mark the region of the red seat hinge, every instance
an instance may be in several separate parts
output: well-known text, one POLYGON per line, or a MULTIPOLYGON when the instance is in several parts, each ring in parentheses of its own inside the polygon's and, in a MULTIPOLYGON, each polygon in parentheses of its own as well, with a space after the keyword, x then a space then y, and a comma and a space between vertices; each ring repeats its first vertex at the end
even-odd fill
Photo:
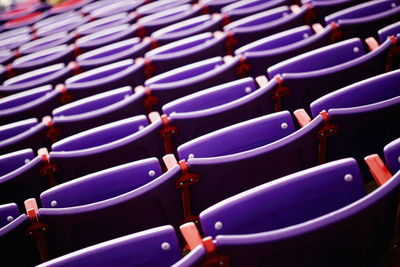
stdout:
POLYGON ((141 38, 141 39, 145 38, 148 34, 147 30, 146 29, 143 25, 139 24, 137 24, 137 36, 141 38))
POLYGON ((54 126, 52 119, 50 116, 45 116, 42 121, 47 126, 47 130, 45 134, 45 137, 51 141, 51 143, 55 143, 58 139, 59 136, 61 135, 60 130, 55 127, 54 126))
POLYGON ((326 162, 327 139, 327 138, 333 135, 338 132, 338 126, 330 122, 330 118, 327 112, 323 110, 320 114, 323 118, 324 122, 322 127, 317 133, 317 138, 319 141, 319 164, 322 164, 326 162))
POLYGON ((47 261, 50 259, 47 247, 47 243, 44 234, 49 231, 48 225, 40 221, 38 215, 38 207, 35 199, 32 198, 25 201, 24 203, 27 214, 31 224, 25 229, 25 233, 27 237, 36 238, 36 245, 40 254, 41 258, 43 262, 47 261))
POLYGON ((242 55, 240 55, 239 60, 239 64, 236 70, 236 75, 237 73, 238 77, 243 78, 247 76, 248 75, 251 68, 251 66, 248 62, 247 64, 245 57, 242 55))
POLYGON ((75 58, 82 54, 82 51, 76 43, 72 43, 74 44, 71 44, 71 48, 74 56, 75 58))
POLYGON ((386 70, 387 72, 400 68, 400 44, 397 40, 395 36, 390 36, 391 43, 391 47, 388 54, 387 59, 386 70))
MULTIPOLYGON (((316 12, 315 12, 313 7, 311 3, 306 3, 305 5, 307 9, 305 15, 305 25, 312 25, 312 24, 316 18, 316 12)), ((301 6, 301 4, 298 5, 301 6)))
POLYGON ((10 65, 9 63, 6 67, 6 70, 7 78, 11 78, 15 76, 16 76, 16 74, 13 68, 13 66, 11 62, 10 65))
POLYGON ((200 14, 204 15, 209 14, 211 14, 211 12, 206 4, 201 4, 201 9, 200 14))
POLYGON ((57 89, 60 93, 60 95, 59 100, 61 104, 66 104, 72 102, 73 98, 74 98, 72 94, 68 92, 68 90, 64 84, 58 84, 56 87, 56 91, 57 89))
POLYGON ((76 75, 82 72, 78 64, 76 63, 78 62, 73 61, 68 63, 68 67, 73 71, 73 75, 76 75))
POLYGON ((344 35, 342 31, 338 28, 340 28, 338 24, 335 22, 331 22, 330 24, 332 28, 332 30, 331 34, 329 38, 330 43, 332 44, 340 41, 344 39, 344 35))
POLYGON ((146 58, 144 58, 144 72, 146 79, 150 79, 154 74, 156 70, 156 67, 152 63, 150 59, 146 58))
POLYGON ((276 89, 272 91, 272 99, 273 99, 275 103, 274 106, 274 110, 277 112, 282 110, 282 97, 289 95, 290 91, 290 88, 286 86, 283 85, 283 81, 281 76, 280 75, 276 75, 275 78, 277 82, 277 87, 276 89))
POLYGON ((165 154, 173 154, 173 147, 171 138, 172 136, 177 134, 178 133, 178 129, 176 126, 172 126, 168 117, 164 114, 161 117, 163 127, 160 133, 160 137, 164 140, 164 150, 165 154))
POLYGON ((159 101, 158 97, 154 96, 152 93, 150 88, 146 87, 145 90, 145 98, 143 101, 143 105, 146 109, 148 114, 152 112, 153 112, 154 108, 154 104, 155 106, 159 101))
POLYGON ((235 37, 233 32, 229 31, 227 31, 226 34, 227 38, 225 42, 226 50, 226 54, 228 55, 232 55, 234 54, 234 50, 238 43, 237 39, 235 37))
POLYGON ((178 162, 178 163, 181 169, 182 174, 180 178, 176 181, 176 188, 181 189, 182 204, 183 206, 184 218, 183 223, 190 222, 198 222, 199 218, 198 216, 194 216, 192 213, 191 206, 190 189, 189 187, 193 184, 199 182, 199 177, 197 174, 191 173, 189 172, 189 168, 185 160, 182 160, 178 162))
POLYGON ((48 178, 48 182, 50 187, 53 187, 57 185, 57 181, 55 176, 54 173, 58 170, 58 166, 56 164, 52 164, 50 161, 50 159, 48 151, 46 148, 42 148, 38 150, 38 154, 41 158, 43 163, 43 167, 40 170, 40 175, 43 176, 47 176, 48 178))

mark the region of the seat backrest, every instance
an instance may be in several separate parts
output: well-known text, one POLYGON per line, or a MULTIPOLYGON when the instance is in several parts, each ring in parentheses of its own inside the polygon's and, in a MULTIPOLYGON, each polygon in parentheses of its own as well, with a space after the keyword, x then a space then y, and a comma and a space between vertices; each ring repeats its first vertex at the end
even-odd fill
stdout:
POLYGON ((243 0, 230 4, 226 5, 221 9, 221 13, 228 16, 232 21, 237 20, 256 13, 271 9, 275 7, 291 4, 291 1, 281 0, 271 0, 267 1, 259 0, 243 0))
POLYGON ((61 32, 51 35, 31 41, 20 46, 18 51, 23 55, 34 53, 49 48, 64 44, 68 44, 72 42, 74 38, 73 39, 73 34, 69 34, 68 32, 61 32))
POLYGON ((400 138, 399 138, 395 140, 394 140, 384 147, 384 153, 385 161, 388 167, 392 173, 395 173, 399 171, 400 167, 400 138))
POLYGON ((98 19, 95 20, 84 24, 76 28, 76 33, 80 36, 82 36, 94 33, 98 31, 106 29, 115 26, 127 23, 130 23, 134 21, 136 17, 132 14, 130 14, 126 12, 122 12, 117 14, 98 19))
POLYGON ((54 258, 79 249, 105 241, 132 233, 149 229, 155 227, 169 224, 175 227, 179 226, 183 218, 181 203, 181 193, 179 189, 175 188, 175 184, 181 173, 180 168, 176 166, 157 178, 138 188, 121 195, 91 204, 73 207, 63 208, 41 208, 38 213, 40 222, 47 223, 50 229, 46 236, 50 257, 54 258))
POLYGON ((94 203, 118 196, 140 187, 162 175, 160 164, 156 158, 141 160, 121 165, 108 169, 81 177, 54 187, 42 193, 40 197, 43 208, 62 208, 85 205, 94 203))
POLYGON ((4 204, 0 205, 0 229, 4 227, 15 219, 20 215, 17 205, 14 203, 10 203, 8 204, 4 204))
POLYGON ((378 31, 379 39, 379 40, 381 43, 385 42, 388 37, 393 36, 398 36, 396 35, 400 34, 400 21, 395 23, 394 23, 383 28, 378 31))
POLYGON ((145 1, 144 0, 140 0, 138 1, 123 1, 113 2, 106 5, 102 7, 97 8, 90 13, 90 16, 95 19, 103 18, 124 12, 136 11, 134 10, 145 3, 145 1))
POLYGON ((174 1, 168 0, 161 0, 155 2, 149 3, 141 6, 137 8, 137 12, 143 16, 144 16, 159 12, 172 8, 186 4, 190 4, 192 0, 172 0, 174 1))
POLYGON ((41 267, 69 266, 86 265, 103 265, 116 264, 119 266, 136 266, 140 265, 153 266, 170 266, 181 258, 179 243, 174 228, 168 225, 155 228, 125 236, 101 243, 95 245, 63 256, 39 265, 41 267))
POLYGON ((205 236, 248 234, 276 230, 305 222, 341 208, 361 198, 365 195, 362 178, 355 159, 343 159, 298 172, 254 188, 229 198, 210 207, 200 214, 201 225, 205 236))

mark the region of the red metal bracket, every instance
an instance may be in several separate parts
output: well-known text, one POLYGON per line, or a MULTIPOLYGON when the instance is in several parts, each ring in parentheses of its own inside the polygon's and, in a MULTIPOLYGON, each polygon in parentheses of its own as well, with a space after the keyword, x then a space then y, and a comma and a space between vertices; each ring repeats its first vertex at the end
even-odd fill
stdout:
POLYGON ((141 38, 141 39, 145 38, 148 34, 148 32, 144 26, 138 23, 136 24, 137 26, 137 36, 141 38))
POLYGON ((145 97, 143 101, 143 105, 146 109, 148 114, 150 114, 154 109, 154 105, 156 105, 159 101, 158 97, 154 96, 150 88, 142 86, 137 86, 135 89, 135 91, 139 91, 144 90, 145 92, 145 97))
POLYGON ((386 71, 388 72, 392 70, 396 69, 400 67, 400 44, 397 40, 395 36, 390 36, 391 44, 392 44, 388 54, 386 67, 386 71))
POLYGON ((290 88, 286 86, 283 85, 283 80, 281 76, 280 75, 276 75, 275 78, 277 82, 277 87, 276 89, 272 91, 272 98, 274 101, 275 102, 274 109, 277 112, 282 110, 282 98, 290 93, 290 88))
POLYGON ((76 43, 74 43, 70 45, 71 48, 73 52, 73 54, 75 58, 82 54, 82 51, 76 43))
POLYGON ((156 70, 156 67, 152 63, 150 59, 146 58, 144 58, 144 64, 145 64, 144 68, 144 72, 146 79, 150 79, 154 74, 156 70))
POLYGON ((178 163, 181 169, 182 174, 180 178, 176 181, 176 188, 181 189, 181 195, 183 208, 184 218, 183 223, 190 222, 198 222, 199 218, 198 216, 194 216, 192 213, 191 206, 190 189, 189 187, 193 184, 197 183, 199 180, 199 176, 196 174, 190 173, 189 168, 185 160, 182 160, 178 162, 178 163))
POLYGON ((190 250, 194 250, 197 246, 202 245, 205 249, 207 254, 207 258, 202 264, 202 266, 229 266, 230 262, 230 258, 226 256, 217 253, 217 249, 211 237, 202 238, 196 226, 193 222, 189 222, 184 224, 180 226, 180 230, 184 238, 187 243, 190 250))
POLYGON ((326 156, 327 138, 337 133, 338 131, 338 126, 330 122, 330 118, 327 112, 325 110, 320 113, 321 114, 323 118, 324 122, 322 127, 317 133, 317 138, 319 141, 319 164, 322 164, 326 162, 326 156))
POLYGON ((243 78, 247 76, 251 68, 251 66, 250 64, 246 62, 246 60, 245 56, 241 55, 239 57, 239 64, 236 70, 236 75, 237 73, 238 77, 243 78))
POLYGON ((73 61, 72 61, 68 63, 68 67, 71 68, 72 72, 73 70, 73 75, 77 75, 77 74, 81 73, 81 70, 77 62, 73 61))
POLYGON ((44 118, 43 116, 42 122, 47 126, 48 130, 45 135, 45 137, 51 141, 53 143, 55 143, 60 135, 60 130, 54 127, 53 121, 51 116, 45 116, 44 118))
MULTIPOLYGON (((316 18, 316 12, 315 12, 312 4, 310 3, 306 3, 305 5, 307 9, 305 15, 304 19, 305 21, 305 25, 311 25, 314 21, 316 18)), ((298 4, 301 5, 301 4, 302 3, 298 4)))
POLYGON ((227 14, 222 13, 221 16, 222 14, 222 27, 223 27, 231 23, 232 21, 232 19, 228 17, 230 16, 227 14))
POLYGON ((73 95, 68 92, 68 90, 64 84, 58 84, 57 86, 56 84, 55 90, 56 90, 61 93, 60 97, 59 99, 60 103, 65 104, 72 102, 73 98, 73 95))
POLYGON ((46 148, 42 148, 38 150, 38 154, 41 158, 44 166, 40 169, 40 175, 43 176, 47 176, 48 178, 48 182, 51 188, 57 185, 57 181, 55 176, 54 173, 58 170, 58 166, 56 164, 52 164, 50 161, 49 153, 47 149, 46 148))
POLYGON ((31 224, 27 228, 25 231, 26 236, 36 239, 36 245, 40 254, 42 261, 47 261, 50 259, 47 247, 47 243, 43 233, 49 232, 49 228, 47 224, 40 222, 38 215, 38 207, 35 199, 32 198, 25 201, 24 203, 27 214, 31 224))
POLYGON ((13 68, 13 66, 11 62, 10 65, 9 63, 6 67, 6 70, 7 78, 11 78, 15 76, 16 76, 16 74, 13 68))
POLYGON ((329 38, 331 44, 334 43, 338 42, 342 40, 343 40, 344 36, 343 32, 340 29, 340 25, 335 22, 331 22, 330 24, 332 28, 332 30, 331 34, 329 38))
POLYGON ((17 50, 14 50, 14 56, 15 58, 19 58, 21 55, 19 49, 15 49, 17 50))
POLYGON ((163 127, 160 133, 160 137, 164 140, 164 150, 165 154, 173 154, 173 147, 171 138, 172 136, 177 134, 178 133, 178 129, 176 126, 172 126, 168 117, 164 114, 161 117, 163 127))
POLYGON ((226 34, 227 38, 225 42, 226 50, 226 54, 228 55, 232 55, 234 54, 234 50, 238 43, 237 39, 235 37, 233 32, 229 31, 227 31, 226 34))
POLYGON ((370 171, 374 178, 374 179, 378 186, 380 186, 386 183, 392 176, 391 172, 388 169, 378 154, 374 154, 364 158, 364 159, 368 166, 370 171))

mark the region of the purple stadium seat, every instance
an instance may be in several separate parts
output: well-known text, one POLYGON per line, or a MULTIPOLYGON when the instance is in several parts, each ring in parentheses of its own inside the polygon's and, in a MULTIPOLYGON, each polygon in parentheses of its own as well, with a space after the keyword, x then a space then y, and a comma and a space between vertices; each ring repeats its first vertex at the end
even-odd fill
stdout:
POLYGON ((11 30, 5 31, 0 33, 0 40, 2 40, 10 38, 15 36, 27 34, 31 33, 31 28, 27 26, 25 27, 21 27, 11 30))
POLYGON ((226 6, 230 4, 235 2, 237 0, 200 0, 199 3, 202 7, 203 9, 207 11, 207 13, 213 14, 214 13, 221 13, 221 9, 226 6))
MULTIPOLYGON (((15 265, 16 266, 33 266, 38 264, 41 262, 39 254, 35 246, 35 239, 25 236, 25 230, 30 228, 30 224, 28 216, 24 214, 20 214, 15 204, 9 204, 7 205, 0 205, 0 216, 6 216, 5 218, 8 223, 0 227, 0 248, 2 252, 2 264, 9 266, 15 265)), ((3 218, 1 218, 1 219, 3 223, 3 218)))
POLYGON ((278 84, 271 93, 277 111, 287 109, 291 111, 295 109, 308 107, 311 102, 328 93, 363 79, 385 72, 387 63, 387 55, 392 45, 390 39, 369 53, 365 53, 363 44, 359 38, 354 38, 311 51, 284 61, 268 68, 268 76, 278 80, 278 84))
POLYGON ((35 34, 36 37, 39 38, 54 34, 60 32, 67 31, 69 32, 74 30, 79 26, 87 22, 88 18, 77 15, 78 16, 73 16, 65 18, 62 19, 36 29, 35 34))
POLYGON ((60 32, 53 35, 51 35, 28 42, 20 46, 18 50, 17 51, 19 54, 24 55, 33 53, 60 45, 72 43, 74 39, 74 35, 67 32, 60 32))
POLYGON ((202 33, 209 32, 213 32, 218 30, 222 30, 223 22, 223 16, 216 14, 211 15, 207 14, 185 20, 171 25, 154 32, 151 36, 157 43, 161 45, 171 43, 169 42, 178 41, 184 38, 186 38, 202 33))
POLYGON ((48 17, 35 23, 31 28, 32 31, 35 31, 43 27, 45 27, 51 25, 51 24, 59 22, 60 20, 72 18, 80 19, 83 17, 77 12, 73 11, 69 11, 69 12, 60 13, 60 14, 48 17))
POLYGON ((159 0, 144 5, 137 8, 136 12, 142 16, 144 16, 152 14, 166 10, 172 8, 183 5, 193 3, 191 2, 195 2, 191 0, 159 0))
POLYGON ((48 84, 55 85, 63 81, 74 73, 74 64, 68 64, 67 66, 63 63, 59 63, 53 65, 27 72, 11 78, 5 81, 1 87, 0 85, 0 94, 5 95, 9 95, 48 84))
POLYGON ((154 32, 162 28, 178 22, 186 20, 194 17, 200 15, 201 9, 200 7, 195 5, 186 4, 180 6, 174 7, 166 10, 151 14, 139 19, 137 23, 139 30, 139 36, 142 37, 149 36, 154 32))
POLYGON ((121 24, 113 27, 107 28, 91 34, 83 36, 76 40, 75 44, 77 48, 80 52, 84 52, 110 44, 130 38, 137 36, 138 28, 136 25, 125 24, 121 24))
POLYGON ((383 28, 378 31, 379 39, 380 43, 384 43, 388 37, 389 38, 390 36, 394 36, 396 37, 399 33, 400 35, 400 21, 395 23, 394 23, 383 28))
POLYGON ((102 66, 79 74, 65 80, 65 87, 74 100, 100 93, 116 88, 126 86, 135 86, 143 83, 145 78, 143 71, 145 64, 142 62, 136 62, 130 59, 120 61, 102 66))
POLYGON ((161 127, 161 122, 157 122, 149 124, 147 119, 144 115, 139 115, 110 123, 67 137, 53 144, 50 154, 50 161, 57 166, 55 173, 58 183, 60 183, 97 171, 132 161, 149 157, 154 157, 161 158, 164 152, 162 144, 162 140, 159 136, 159 130, 161 127))
POLYGON ((362 2, 362 0, 332 0, 328 1, 322 0, 301 0, 302 4, 308 7, 308 11, 306 15, 306 22, 309 23, 315 23, 313 22, 323 23, 326 16, 331 14, 337 11, 353 6, 362 2))
POLYGON ((77 27, 76 32, 77 36, 82 36, 94 33, 105 29, 123 24, 129 24, 133 22, 136 18, 136 16, 132 14, 129 14, 125 12, 123 12, 114 15, 92 21, 77 27))
POLYGON ((55 5, 50 9, 50 13, 53 14, 57 14, 65 12, 79 9, 88 4, 92 2, 92 0, 68 0, 61 3, 55 5))
POLYGON ((366 38, 372 36, 376 38, 378 30, 392 23, 397 22, 400 18, 400 3, 395 0, 374 0, 344 9, 325 17, 325 23, 330 24, 334 23, 336 29, 335 40, 346 39, 352 37, 366 38))
POLYGON ((17 48, 22 45, 32 40, 32 35, 28 33, 25 33, 21 34, 8 37, 10 38, 5 38, 0 40, 0 49, 4 50, 4 49, 8 50, 12 50, 17 48))
POLYGON ((65 44, 63 45, 57 46, 39 51, 40 52, 33 53, 17 58, 12 64, 8 66, 9 70, 18 75, 24 73, 58 63, 62 63, 67 64, 74 59, 73 50, 70 46, 65 44))
POLYGON ((89 14, 93 11, 95 10, 111 4, 115 3, 115 0, 98 0, 100 1, 95 1, 84 5, 80 10, 80 13, 84 16, 88 15, 89 14))
POLYGON ((399 138, 395 140, 394 140, 384 147, 384 154, 386 163, 389 169, 392 173, 396 173, 400 168, 400 138, 399 138))
POLYGON ((169 226, 162 226, 157 228, 153 228, 145 231, 132 234, 105 242, 74 252, 39 265, 40 267, 73 266, 83 265, 87 266, 90 265, 103 266, 115 264, 119 266, 139 266, 141 265, 158 267, 165 266, 170 266, 181 258, 179 244, 177 236, 173 227, 169 226))
POLYGON ((26 15, 10 20, 3 24, 3 29, 8 30, 15 29, 20 27, 27 26, 31 25, 45 18, 49 15, 49 12, 45 11, 43 12, 39 11, 35 11, 26 15))
POLYGON ((304 24, 304 18, 307 8, 305 7, 300 8, 297 6, 283 6, 255 14, 233 22, 224 27, 224 31, 228 33, 229 37, 229 45, 232 52, 237 48, 273 34, 281 32, 304 24))
POLYGON ((0 50, 0 64, 2 65, 6 65, 13 61, 14 60, 16 55, 12 51, 4 49, 0 50))
POLYGON ((226 38, 225 35, 219 35, 208 32, 206 33, 196 35, 167 44, 147 52, 145 55, 146 60, 149 60, 149 64, 151 64, 153 74, 160 74, 170 70, 202 60, 217 56, 224 56, 226 52, 225 43, 226 38))
MULTIPOLYGON (((194 258, 184 258, 174 266, 187 266, 190 262, 192 267, 207 263, 217 262, 223 266, 249 266, 294 266, 378 266, 388 264, 389 249, 396 230, 396 216, 398 201, 396 196, 399 192, 400 184, 400 172, 398 172, 387 182, 371 193, 347 205, 319 217, 287 227, 248 234, 241 234, 239 229, 231 229, 239 234, 225 234, 217 235, 215 239, 206 238, 202 240, 193 224, 182 225, 181 230, 189 242, 191 249, 198 245, 204 249, 195 249, 189 256, 194 258), (190 240, 200 240, 195 242, 190 240)), ((282 192, 277 198, 268 198, 268 202, 275 203, 281 199, 293 197, 293 195, 285 193, 294 191, 283 187, 282 192)), ((353 173, 343 172, 341 178, 348 185, 355 182, 353 173)), ((257 189, 268 189, 266 185, 236 196, 250 199, 254 197, 250 192, 255 193, 257 189)), ((275 218, 279 227, 279 214, 271 211, 271 216, 266 216, 264 222, 274 222, 275 218)), ((216 223, 212 226, 217 230, 224 231, 225 224, 218 217, 216 223)), ((309 193, 308 197, 315 196, 325 189, 321 188, 309 193)), ((273 194, 273 187, 278 187, 279 180, 271 185, 271 190, 264 192, 273 194)), ((339 197, 340 192, 336 192, 326 198, 328 200, 335 195, 339 197)), ((290 216, 290 210, 285 210, 282 214, 290 216)), ((312 214, 304 213, 298 215, 306 217, 312 214)), ((258 222, 250 221, 246 225, 256 224, 258 222)), ((300 209, 306 209, 304 205, 300 209)), ((295 206, 289 206, 292 210, 295 206)), ((260 202, 255 206, 259 207, 260 202)), ((312 213, 314 210, 310 207, 312 213)))
POLYGON ((95 20, 103 18, 117 14, 123 12, 127 12, 134 11, 140 6, 147 2, 144 0, 130 1, 132 0, 122 0, 120 1, 115 1, 101 7, 97 8, 91 12, 90 11, 89 17, 93 20, 95 20))
POLYGON ((312 27, 308 26, 302 26, 263 38, 239 48, 235 52, 236 55, 242 54, 246 63, 249 65, 249 75, 253 77, 264 74, 268 67, 287 59, 288 59, 300 54, 329 44, 329 37, 333 27, 328 26, 324 29, 318 24, 312 27))
POLYGON ((0 155, 1 155, 19 150, 29 148, 36 150, 42 147, 48 147, 49 143, 45 137, 45 133, 47 130, 47 126, 45 122, 40 122, 36 119, 32 118, 0 126, 0 155))
POLYGON ((46 85, 33 89, 29 90, 9 96, 0 99, 0 125, 6 124, 26 119, 33 118, 41 119, 45 116, 49 114, 55 108, 62 104, 60 100, 61 92, 53 89, 52 85, 46 85))
POLYGON ((226 16, 232 21, 238 20, 256 13, 268 10, 276 7, 290 4, 293 1, 285 0, 242 0, 230 4, 225 6, 221 9, 221 13, 226 16))
POLYGON ((137 90, 145 90, 147 95, 146 101, 144 104, 149 112, 160 109, 162 105, 181 97, 219 84, 237 79, 239 77, 236 70, 241 60, 237 57, 233 58, 229 57, 214 57, 184 66, 158 75, 145 81, 145 88, 137 88, 137 90))
POLYGON ((88 70, 115 62, 120 61, 126 59, 133 59, 144 56, 145 53, 149 50, 151 46, 151 42, 148 38, 141 41, 139 37, 134 37, 136 38, 132 38, 117 42, 89 51, 80 55, 76 59, 77 63, 82 70, 88 70))
POLYGON ((50 185, 55 185, 52 180, 45 176, 44 169, 45 164, 41 155, 35 157, 31 149, 25 149, 0 156, 0 164, 1 168, 0 177, 0 204, 12 202, 17 203, 21 211, 24 211, 24 201, 27 199, 32 197, 39 198, 41 193, 50 187, 50 185))
POLYGON ((76 101, 62 106, 52 111, 52 127, 57 130, 53 131, 55 140, 59 140, 63 138, 104 124, 138 115, 145 113, 145 108, 141 105, 145 96, 144 92, 140 93, 134 93, 131 87, 127 86, 121 88, 112 90, 76 101))

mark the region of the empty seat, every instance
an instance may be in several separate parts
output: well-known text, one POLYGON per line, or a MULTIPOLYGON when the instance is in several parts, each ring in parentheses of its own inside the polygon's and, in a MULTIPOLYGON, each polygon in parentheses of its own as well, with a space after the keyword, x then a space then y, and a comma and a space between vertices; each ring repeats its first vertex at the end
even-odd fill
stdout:
POLYGON ((24 55, 33 53, 50 48, 61 45, 65 44, 69 44, 73 42, 74 38, 73 34, 69 34, 68 32, 61 32, 51 35, 31 41, 20 46, 18 50, 17 50, 19 54, 24 55))
POLYGON ((283 0, 242 0, 234 3, 229 4, 225 6, 221 9, 221 13, 226 16, 231 20, 234 21, 256 13, 264 11, 280 6, 286 5, 291 3, 291 1, 283 0))
POLYGON ((65 80, 65 86, 74 101, 81 98, 104 92, 116 88, 126 86, 135 86, 143 83, 144 79, 143 69, 145 64, 143 62, 139 63, 135 63, 135 60, 129 59, 120 61, 102 66, 79 74, 65 80))
POLYGON ((34 11, 36 12, 33 12, 17 18, 15 18, 4 23, 3 28, 8 30, 18 28, 18 27, 29 26, 45 18, 49 15, 49 12, 45 11, 44 12, 38 11, 34 11))
POLYGON ((60 91, 56 90, 50 85, 46 85, 44 86, 29 90, 6 97, 0 99, 0 125, 1 125, 18 121, 25 119, 33 118, 42 119, 46 115, 50 114, 53 109, 61 105, 63 103, 59 100, 62 94, 60 91))
POLYGON ((115 264, 119 266, 136 266, 140 265, 153 266, 170 266, 181 258, 179 243, 174 228, 170 226, 162 226, 157 228, 153 228, 142 232, 132 234, 105 242, 74 252, 39 265, 40 267, 51 266, 65 266, 90 265, 103 266, 115 264))
POLYGON ((67 17, 36 29, 35 34, 36 37, 43 37, 54 34, 60 32, 67 31, 69 32, 74 30, 79 26, 87 22, 89 18, 85 18, 79 15, 75 16, 67 17))
POLYGON ((91 12, 90 12, 89 16, 94 20, 103 18, 123 12, 127 12, 134 11, 140 6, 147 2, 143 0, 134 1, 126 0, 120 0, 122 1, 117 1, 108 3, 108 4, 101 7, 97 8, 91 12))
POLYGON ((301 26, 266 37, 241 47, 235 51, 235 55, 243 55, 245 61, 248 65, 248 71, 250 76, 254 77, 265 74, 265 70, 269 67, 282 61, 293 57, 300 54, 329 44, 329 37, 332 31, 332 27, 328 26, 323 29, 320 25, 314 25, 312 29, 310 26, 301 26))
POLYGON ((61 3, 59 3, 55 5, 49 10, 51 14, 57 14, 65 12, 79 9, 88 4, 92 2, 92 0, 68 0, 61 3))
POLYGON ((145 110, 142 104, 145 97, 144 92, 134 93, 131 87, 126 86, 89 97, 67 104, 53 110, 52 115, 52 132, 54 140, 59 140, 71 135, 108 123, 118 120, 128 118, 137 115, 143 114, 145 110))
POLYGON ((325 19, 326 23, 334 23, 336 28, 335 39, 338 40, 354 37, 366 38, 372 36, 376 38, 378 30, 392 23, 397 22, 400 18, 400 9, 399 2, 395 0, 390 1, 386 0, 374 0, 376 1, 371 1, 354 6, 345 9, 329 15, 325 19))
POLYGON ((32 26, 32 30, 35 31, 43 27, 45 27, 58 22, 64 19, 74 18, 79 19, 83 18, 82 17, 78 12, 74 11, 69 11, 67 12, 61 13, 57 15, 51 16, 37 22, 33 25, 32 26))
POLYGON ((146 4, 137 8, 136 12, 142 16, 144 16, 152 14, 166 10, 172 8, 186 4, 189 4, 193 2, 192 0, 159 0, 161 1, 157 1, 146 4))
POLYGON ((362 2, 361 0, 333 0, 329 1, 319 0, 301 0, 302 4, 308 6, 308 11, 306 15, 306 22, 311 23, 316 22, 323 23, 326 16, 331 14, 337 11, 342 10, 351 6, 353 6, 362 2))
POLYGON ((17 205, 14 203, 8 203, 10 204, 6 204, 0 205, 0 229, 8 224, 20 215, 19 212, 17 205))
POLYGON ((223 7, 235 2, 235 0, 200 0, 199 3, 203 8, 204 9, 208 11, 208 13, 212 14, 213 13, 220 13, 223 7))
POLYGON ((388 37, 389 38, 390 36, 394 36, 396 37, 399 33, 400 35, 400 21, 395 23, 394 23, 387 26, 383 28, 378 31, 379 39, 380 43, 384 43, 388 37))
POLYGON ((141 41, 139 37, 134 37, 136 38, 132 38, 117 42, 89 51, 80 55, 76 59, 77 63, 82 70, 88 70, 102 66, 108 64, 126 59, 133 59, 144 56, 144 55, 151 47, 151 41, 146 39, 141 41))
POLYGON ((101 8, 108 5, 115 3, 115 1, 113 0, 98 0, 100 1, 96 1, 89 3, 86 4, 79 10, 81 14, 86 16, 87 15, 91 13, 93 11, 99 8, 101 8))
POLYGON ((384 147, 384 154, 386 163, 388 167, 392 173, 396 173, 400 168, 400 138, 394 140, 384 147))
POLYGON ((22 45, 32 40, 32 36, 28 33, 24 33, 26 34, 23 34, 12 36, 8 38, 1 39, 0 42, 0 49, 12 50, 17 48, 22 45))

